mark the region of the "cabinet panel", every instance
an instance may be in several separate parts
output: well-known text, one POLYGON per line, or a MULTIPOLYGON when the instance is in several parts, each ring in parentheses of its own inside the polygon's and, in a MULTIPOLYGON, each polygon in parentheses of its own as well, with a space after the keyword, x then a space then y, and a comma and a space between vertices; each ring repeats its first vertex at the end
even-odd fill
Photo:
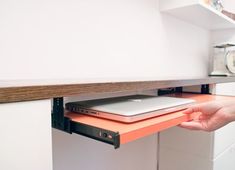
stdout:
POLYGON ((234 143, 235 143, 235 135, 232 134, 235 132, 235 122, 232 123, 214 132, 214 152, 213 157, 216 158, 218 156, 228 148, 234 143))
POLYGON ((183 152, 176 149, 161 147, 160 150, 160 161, 159 170, 212 170, 212 165, 210 160, 205 158, 191 153, 186 151, 183 152))
POLYGON ((230 170, 234 170, 235 168, 235 144, 234 144, 229 148, 217 158, 213 161, 213 168, 214 166, 213 170, 224 170, 222 169, 230 170))
POLYGON ((213 94, 220 95, 222 95, 235 96, 235 83, 231 82, 233 83, 224 83, 216 84, 214 87, 213 94))
MULTIPOLYGON (((220 154, 226 150, 228 148, 234 143, 235 143, 235 137, 234 135, 230 135, 235 131, 235 122, 231 123, 214 132, 214 153, 213 157, 215 158, 220 154)), ((235 96, 235 83, 219 83, 221 84, 217 84, 214 86, 213 93, 217 95, 222 95, 235 96)))
POLYGON ((40 100, 42 101, 22 102, 18 103, 0 104, 0 165, 0 170, 52 170, 52 162, 51 121, 51 100, 40 100))
MULTIPOLYGON (((211 159, 211 156, 213 152, 213 143, 210 142, 213 141, 213 133, 209 133, 200 131, 192 131, 177 127, 173 128, 169 129, 160 133, 160 147, 162 148, 166 148, 170 150, 173 150, 190 155, 194 155, 194 157, 200 157, 208 160, 211 159)), ((174 158, 178 160, 178 157, 174 158)))
POLYGON ((110 145, 95 141, 85 137, 74 134, 70 135, 57 130, 53 130, 53 149, 54 169, 57 170, 120 170, 156 170, 157 150, 157 135, 155 134, 129 143, 124 145, 120 148, 116 150, 110 145))

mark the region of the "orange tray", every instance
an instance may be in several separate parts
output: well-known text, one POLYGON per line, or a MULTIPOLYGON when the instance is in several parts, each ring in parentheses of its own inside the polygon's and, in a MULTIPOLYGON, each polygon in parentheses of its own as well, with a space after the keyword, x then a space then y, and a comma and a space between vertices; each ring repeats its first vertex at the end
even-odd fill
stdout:
MULTIPOLYGON (((73 130, 72 131, 76 133, 84 135, 95 139, 101 141, 114 145, 116 149, 122 144, 135 140, 154 133, 159 132, 166 129, 171 127, 176 126, 185 121, 188 121, 194 118, 198 113, 190 115, 186 115, 181 112, 183 111, 179 111, 168 114, 132 123, 124 123, 105 119, 69 112, 65 116, 71 119, 73 124, 72 126, 73 130)), ((233 97, 200 94, 182 93, 178 94, 167 95, 170 96, 194 99, 198 103, 216 100, 228 99, 233 97)))

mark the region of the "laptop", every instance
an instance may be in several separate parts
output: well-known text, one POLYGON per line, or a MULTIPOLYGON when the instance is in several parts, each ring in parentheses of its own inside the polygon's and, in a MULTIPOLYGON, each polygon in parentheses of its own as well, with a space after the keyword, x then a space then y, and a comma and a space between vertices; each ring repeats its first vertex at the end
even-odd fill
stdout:
POLYGON ((90 100, 85 101, 73 102, 66 103, 65 107, 68 111, 80 113, 98 117, 103 118, 109 119, 117 121, 129 123, 149 118, 162 115, 173 112, 185 109, 191 104, 195 102, 195 100, 189 99, 172 97, 160 96, 138 95, 133 96, 119 97, 102 99, 90 100))

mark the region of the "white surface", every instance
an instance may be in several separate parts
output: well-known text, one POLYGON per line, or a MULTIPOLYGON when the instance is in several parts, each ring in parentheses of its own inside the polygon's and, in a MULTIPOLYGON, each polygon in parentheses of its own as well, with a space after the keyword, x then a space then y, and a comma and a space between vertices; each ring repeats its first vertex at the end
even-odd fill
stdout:
POLYGON ((159 6, 161 11, 163 11, 170 10, 176 8, 180 8, 184 6, 194 5, 199 3, 199 0, 180 0, 182 1, 176 0, 159 0, 159 6))
MULTIPOLYGON (((231 28, 235 28, 235 21, 219 12, 211 7, 205 4, 200 0, 190 0, 186 1, 186 0, 182 1, 172 0, 160 0, 160 10, 178 18, 188 22, 202 27, 210 30, 223 29, 231 28)), ((235 5, 234 2, 233 5, 235 5)))
POLYGON ((50 100, 43 100, 41 101, 27 102, 4 104, 0 104, 0 165, 0 170, 52 170, 52 151, 51 130, 50 107, 51 103, 50 100))
MULTIPOLYGON (((216 131, 215 130, 214 137, 214 152, 213 157, 216 158, 223 154, 224 151, 230 147, 231 147, 231 145, 235 144, 235 135, 234 137, 233 133, 235 130, 235 122, 234 122, 230 124, 216 131)), ((235 160, 235 157, 234 158, 235 160)), ((234 167, 235 169, 235 166, 234 167)))
POLYGON ((132 142, 121 146, 119 149, 115 150, 113 146, 84 137, 79 135, 73 134, 66 134, 57 130, 53 130, 53 149, 54 169, 57 170, 114 170, 156 170, 157 151, 157 147, 156 143, 157 139, 157 135, 152 135, 132 142))
MULTIPOLYGON (((225 150, 235 143, 235 136, 233 135, 232 135, 235 130, 235 122, 234 122, 214 132, 214 158, 215 158, 222 155, 225 150)), ((219 83, 221 84, 216 84, 214 87, 213 94, 220 95, 222 95, 235 96, 235 83, 219 83)), ((234 167, 235 169, 235 164, 234 167)))
MULTIPOLYGON (((177 146, 173 148, 165 147, 161 147, 160 150, 160 170, 224 170, 222 169, 230 170, 234 170, 235 166, 235 161, 234 163, 235 155, 235 146, 234 144, 228 148, 224 150, 224 152, 219 156, 214 159, 210 159, 206 158, 203 156, 198 156, 197 154, 191 153, 198 149, 197 144, 198 141, 200 144, 201 137, 194 141, 192 139, 189 143, 193 142, 192 146, 191 147, 193 148, 186 150, 186 149, 183 151, 178 148, 178 144, 175 140, 176 145, 177 146)), ((200 150, 197 152, 201 151, 201 154, 206 153, 207 155, 208 149, 205 150, 200 150)), ((187 144, 187 139, 185 142, 186 146, 187 144)), ((222 141, 222 139, 219 140, 222 141)), ((188 138, 183 138, 186 139, 188 138)))
POLYGON ((235 168, 235 144, 234 144, 226 150, 222 155, 213 161, 213 170, 220 170, 224 169, 229 170, 234 170, 235 168))
MULTIPOLYGON (((199 157, 188 152, 182 152, 177 150, 166 148, 161 148, 160 151, 160 163, 159 170, 212 170, 212 162, 207 159, 206 159, 203 157, 199 157)), ((224 170, 222 169, 221 169, 219 170, 224 170)))
POLYGON ((178 127, 174 127, 160 133, 160 169, 158 170, 212 170, 212 165, 213 141, 213 133, 209 133, 200 131, 192 131, 183 129, 178 127))
POLYGON ((181 128, 175 127, 170 129, 169 129, 160 133, 160 169, 158 170, 212 170, 212 161, 213 145, 213 134, 199 131, 192 131, 183 129, 181 128))
MULTIPOLYGON (((211 35, 212 39, 212 46, 210 47, 217 45, 225 44, 228 43, 235 44, 235 29, 228 29, 224 30, 216 30, 212 31, 211 35)), ((235 49, 233 48, 228 48, 228 50, 231 49, 235 49)))
POLYGON ((230 125, 211 133, 196 131, 192 131, 179 128, 172 128, 168 130, 161 132, 160 137, 160 170, 172 170, 176 169, 185 170, 220 170, 225 168, 229 170, 234 170, 235 166, 234 159, 234 138, 231 134, 235 131, 231 127, 230 125))
POLYGON ((0 54, 1 58, 0 67, 0 75, 1 79, 53 79, 61 78, 90 79, 111 81, 151 79, 180 78, 203 77, 207 75, 208 50, 210 36, 208 31, 184 22, 173 17, 162 15, 159 11, 158 0, 89 0, 63 0, 59 1, 51 0, 10 0, 6 1, 0 1, 0 9, 1 13, 0 18, 0 54))
POLYGON ((166 130, 168 131, 161 132, 160 137, 161 148, 167 148, 194 155, 194 156, 201 157, 208 160, 215 159, 221 155, 227 149, 232 146, 235 142, 235 138, 232 134, 235 130, 235 123, 232 123, 214 132, 209 133, 205 132, 197 131, 191 131, 182 129, 177 127, 166 130), (177 139, 177 143, 175 146, 175 140, 170 140, 172 139, 177 139))
MULTIPOLYGON (((176 150, 179 152, 190 154, 195 156, 193 157, 201 157, 207 160, 211 159, 212 158, 211 154, 213 153, 213 143, 210 142, 213 141, 213 133, 209 133, 200 131, 192 131, 183 129, 178 127, 174 127, 160 133, 160 151, 162 148, 166 148, 170 150, 176 150)), ((174 159, 180 159, 182 158, 178 157, 174 159)))
POLYGON ((223 83, 217 84, 214 86, 214 90, 213 93, 219 95, 235 96, 235 83, 231 82, 233 83, 223 83))
POLYGON ((221 0, 225 10, 229 11, 234 13, 235 12, 235 8, 234 1, 232 0, 221 0))

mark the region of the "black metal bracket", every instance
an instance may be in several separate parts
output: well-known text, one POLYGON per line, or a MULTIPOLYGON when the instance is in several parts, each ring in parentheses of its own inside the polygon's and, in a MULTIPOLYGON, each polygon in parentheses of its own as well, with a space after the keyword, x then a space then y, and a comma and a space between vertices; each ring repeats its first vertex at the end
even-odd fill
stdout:
POLYGON ((201 85, 201 94, 210 94, 210 88, 209 84, 205 84, 201 85))
POLYGON ((158 88, 158 93, 159 97, 160 95, 164 95, 176 93, 182 93, 183 91, 183 87, 175 87, 173 88, 159 89, 158 88))
POLYGON ((61 98, 53 98, 53 102, 52 117, 52 127, 66 132, 71 134, 72 133, 71 124, 71 120, 69 118, 65 117, 64 116, 64 110, 63 97, 59 97, 61 98))
POLYGON ((58 129, 71 134, 74 133, 76 133, 93 139, 104 142, 109 144, 114 145, 115 149, 119 148, 120 146, 120 136, 118 132, 114 132, 109 130, 104 129, 88 125, 77 122, 72 121, 72 120, 64 115, 64 106, 63 97, 58 97, 60 98, 53 98, 52 118, 52 127, 56 129, 58 129))
MULTIPOLYGON (((162 95, 177 93, 181 93, 184 92, 183 87, 174 87, 174 88, 158 89, 158 94, 159 96, 162 95)), ((210 85, 208 84, 201 84, 200 86, 200 90, 199 90, 195 92, 191 92, 193 93, 208 94, 210 94, 210 85)), ((187 93, 189 93, 188 91, 187 93)))
POLYGON ((75 123, 74 121, 73 128, 73 132, 79 134, 96 140, 101 141, 105 143, 113 145, 115 149, 119 148, 120 146, 120 137, 119 132, 114 132, 109 130, 96 127, 80 123, 75 123))

